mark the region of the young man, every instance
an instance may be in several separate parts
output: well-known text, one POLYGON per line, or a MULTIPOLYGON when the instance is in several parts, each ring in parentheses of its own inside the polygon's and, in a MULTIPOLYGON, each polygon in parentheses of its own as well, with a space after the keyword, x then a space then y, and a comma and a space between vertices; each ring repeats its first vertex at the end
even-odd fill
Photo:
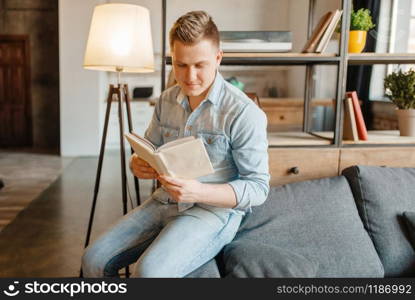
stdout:
POLYGON ((159 179, 162 185, 147 200, 124 216, 85 250, 82 262, 84 277, 117 276, 119 269, 135 262, 132 271, 132 277, 184 277, 217 255, 220 250, 233 239, 246 212, 251 212, 251 206, 260 205, 265 201, 269 190, 268 162, 266 129, 267 123, 265 114, 243 93, 225 81, 218 71, 222 56, 219 46, 219 32, 211 17, 203 11, 193 11, 179 18, 170 31, 170 45, 174 73, 177 84, 163 92, 156 106, 151 122, 144 136, 157 146, 178 138, 192 135, 203 139, 216 173, 193 180, 169 177, 158 173, 134 154, 130 161, 130 167, 135 176, 142 179, 159 179))

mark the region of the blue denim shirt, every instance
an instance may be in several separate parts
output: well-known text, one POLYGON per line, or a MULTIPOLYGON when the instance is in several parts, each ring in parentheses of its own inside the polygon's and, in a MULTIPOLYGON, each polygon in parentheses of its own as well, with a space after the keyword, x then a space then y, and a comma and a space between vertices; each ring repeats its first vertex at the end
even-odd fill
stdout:
MULTIPOLYGON (((267 130, 267 119, 265 113, 244 93, 224 80, 221 74, 217 71, 215 79, 206 97, 195 110, 191 111, 188 99, 181 91, 180 87, 176 85, 163 92, 156 104, 152 119, 145 133, 145 137, 155 145, 160 146, 167 142, 191 135, 202 138, 215 171, 213 174, 196 178, 203 183, 229 183, 234 190, 236 196, 237 204, 235 208, 222 208, 200 203, 195 204, 214 212, 231 211, 241 214, 251 211, 251 206, 261 205, 266 200, 269 190, 268 149, 267 130)), ((159 188, 152 194, 156 199, 163 202, 168 202, 170 196, 163 188, 159 188)), ((179 210, 184 210, 194 204, 179 203, 179 210)))

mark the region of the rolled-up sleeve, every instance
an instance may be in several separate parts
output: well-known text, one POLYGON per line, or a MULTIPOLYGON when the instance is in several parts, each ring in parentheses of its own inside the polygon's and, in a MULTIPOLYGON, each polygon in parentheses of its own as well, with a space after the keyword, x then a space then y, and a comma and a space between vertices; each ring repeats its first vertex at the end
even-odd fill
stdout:
POLYGON ((149 125, 145 132, 144 137, 147 139, 157 147, 161 146, 162 144, 162 137, 160 123, 161 107, 162 101, 162 96, 160 96, 160 97, 157 102, 156 102, 154 111, 149 125))
POLYGON ((267 120, 265 113, 254 104, 248 103, 242 110, 231 125, 230 135, 233 158, 238 170, 239 178, 235 180, 228 182, 234 190, 237 202, 235 209, 247 212, 252 212, 251 207, 261 205, 267 198, 269 191, 269 183, 270 177, 269 173, 268 160, 267 120))

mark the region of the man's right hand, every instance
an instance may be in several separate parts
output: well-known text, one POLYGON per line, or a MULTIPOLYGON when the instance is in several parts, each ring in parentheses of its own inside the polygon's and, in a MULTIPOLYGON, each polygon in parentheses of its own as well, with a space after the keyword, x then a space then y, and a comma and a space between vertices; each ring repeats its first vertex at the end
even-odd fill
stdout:
POLYGON ((131 157, 130 160, 130 169, 133 174, 137 177, 141 179, 155 179, 158 177, 158 173, 145 161, 140 158, 134 153, 131 157))

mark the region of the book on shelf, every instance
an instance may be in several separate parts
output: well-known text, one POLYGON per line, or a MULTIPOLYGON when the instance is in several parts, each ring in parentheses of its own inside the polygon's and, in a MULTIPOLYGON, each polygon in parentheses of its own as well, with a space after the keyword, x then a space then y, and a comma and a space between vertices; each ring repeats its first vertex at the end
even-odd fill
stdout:
POLYGON ((288 52, 292 50, 292 39, 290 31, 219 31, 221 49, 225 52, 288 52))
POLYGON ((321 17, 317 25, 303 48, 302 53, 323 53, 326 49, 339 21, 341 20, 342 10, 338 10, 328 12, 321 17))
POLYGON ((319 41, 330 23, 331 20, 334 15, 334 12, 328 12, 322 16, 313 31, 310 37, 304 46, 302 53, 311 53, 315 52, 316 49, 319 41))
POLYGON ((164 174, 169 176, 187 179, 193 179, 214 173, 214 170, 203 142, 200 138, 196 138, 192 136, 181 138, 164 144, 158 148, 148 140, 132 132, 124 134, 137 156, 144 160, 159 174, 164 174))
POLYGON ((336 10, 328 26, 320 40, 316 49, 315 52, 320 53, 324 52, 327 47, 330 40, 337 26, 337 25, 341 18, 342 12, 342 10, 336 10))
POLYGON ((359 141, 359 138, 356 123, 356 121, 353 107, 352 98, 347 96, 344 100, 344 104, 343 135, 343 140, 359 141))
POLYGON ((352 102, 355 121, 356 126, 359 139, 360 140, 368 140, 368 135, 365 123, 361 109, 358 97, 356 91, 352 91, 350 92, 346 92, 346 99, 350 98, 352 102))

